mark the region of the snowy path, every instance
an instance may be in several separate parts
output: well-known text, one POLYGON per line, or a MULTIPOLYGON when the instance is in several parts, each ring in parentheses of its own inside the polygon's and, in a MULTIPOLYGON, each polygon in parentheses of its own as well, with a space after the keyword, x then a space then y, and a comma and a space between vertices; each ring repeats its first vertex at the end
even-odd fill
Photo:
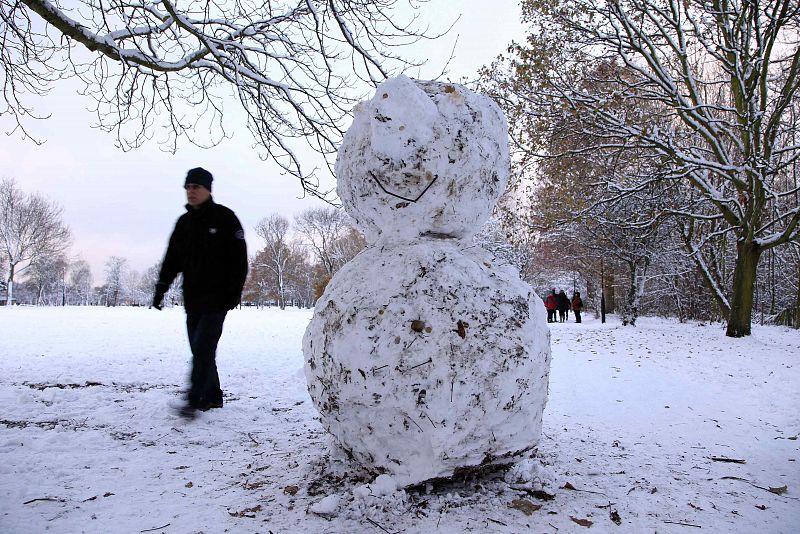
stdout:
POLYGON ((596 506, 616 502, 620 514, 642 530, 672 531, 674 523, 692 524, 722 532, 755 532, 771 524, 770 532, 794 532, 800 525, 800 502, 796 501, 800 478, 798 455, 800 361, 800 334, 782 329, 757 327, 751 339, 733 341, 724 337, 720 326, 690 326, 644 318, 635 330, 616 326, 560 324, 553 327, 553 345, 557 355, 551 378, 551 401, 547 413, 543 449, 554 453, 557 473, 571 473, 571 485, 605 493, 596 497, 596 506), (739 478, 767 488, 788 485, 790 490, 782 499, 739 478), (711 457, 747 460, 746 464, 712 461, 711 457), (572 343, 577 355, 563 349, 572 343))
POLYGON ((742 340, 725 339, 723 328, 644 319, 636 329, 595 322, 552 324, 553 360, 550 394, 539 457, 546 465, 542 471, 554 500, 542 501, 511 488, 498 473, 437 486, 431 492, 399 491, 383 496, 362 495, 357 486, 369 481, 341 475, 328 456, 327 444, 305 390, 299 339, 310 316, 309 311, 238 310, 230 314, 220 348, 219 362, 227 406, 188 424, 169 415, 165 406, 183 387, 188 355, 181 310, 54 308, 0 309, 0 531, 12 533, 51 532, 334 532, 579 532, 585 529, 572 519, 593 521, 591 532, 695 532, 796 532, 800 530, 800 333, 782 327, 755 328, 753 337, 742 340), (307 512, 309 506, 334 493, 339 497, 338 514, 327 519, 307 512), (517 498, 543 506, 529 516, 508 506, 517 498), (744 464, 714 461, 712 457, 746 460, 744 464), (621 526, 612 523, 611 512, 617 512, 621 526), (767 490, 788 486, 782 495, 767 490))

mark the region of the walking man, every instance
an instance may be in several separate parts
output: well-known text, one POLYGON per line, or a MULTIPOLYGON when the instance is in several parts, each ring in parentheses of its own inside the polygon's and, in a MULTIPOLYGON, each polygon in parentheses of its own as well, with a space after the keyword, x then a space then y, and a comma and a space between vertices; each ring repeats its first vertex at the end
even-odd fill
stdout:
POLYGON ((164 295, 178 274, 183 272, 183 294, 188 336, 193 358, 189 391, 185 403, 178 413, 185 418, 193 418, 197 409, 202 411, 223 406, 223 397, 216 365, 216 350, 227 312, 239 304, 248 269, 247 251, 242 226, 232 210, 214 202, 211 193, 212 174, 200 167, 188 171, 184 186, 187 198, 186 212, 178 219, 169 241, 156 286, 152 306, 160 311, 164 295))

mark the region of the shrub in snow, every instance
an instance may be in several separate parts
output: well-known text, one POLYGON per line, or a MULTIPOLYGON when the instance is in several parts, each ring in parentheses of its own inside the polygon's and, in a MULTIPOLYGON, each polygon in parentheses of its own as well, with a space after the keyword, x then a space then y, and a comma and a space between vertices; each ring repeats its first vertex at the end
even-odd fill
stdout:
POLYGON ((505 185, 508 162, 506 123, 496 104, 457 85, 411 81, 403 76, 381 84, 374 99, 362 105, 340 151, 337 163, 339 193, 349 213, 367 234, 369 246, 334 275, 318 303, 303 342, 309 391, 325 426, 340 446, 371 471, 390 473, 397 484, 406 485, 453 474, 458 468, 473 466, 531 449, 538 442, 547 390, 550 352, 549 339, 542 302, 512 267, 494 265, 490 254, 466 240, 480 228, 505 185), (427 174, 437 178, 425 183, 427 174))

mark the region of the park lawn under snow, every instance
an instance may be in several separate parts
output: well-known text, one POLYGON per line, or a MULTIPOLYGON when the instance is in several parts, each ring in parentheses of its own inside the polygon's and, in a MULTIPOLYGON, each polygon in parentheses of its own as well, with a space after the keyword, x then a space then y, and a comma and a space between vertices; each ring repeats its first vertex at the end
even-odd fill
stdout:
POLYGON ((800 524, 800 332, 780 327, 755 327, 752 337, 736 340, 724 337, 724 327, 644 318, 636 328, 593 320, 551 325, 553 356, 549 399, 538 453, 508 471, 497 470, 404 491, 346 468, 345 460, 332 453, 306 391, 300 338, 312 314, 308 310, 244 309, 230 312, 217 357, 226 405, 187 423, 171 414, 167 403, 179 398, 189 366, 182 309, 158 311, 139 308, 0 308, 0 531, 9 533, 52 532, 274 532, 582 532, 716 532, 799 532, 800 524))

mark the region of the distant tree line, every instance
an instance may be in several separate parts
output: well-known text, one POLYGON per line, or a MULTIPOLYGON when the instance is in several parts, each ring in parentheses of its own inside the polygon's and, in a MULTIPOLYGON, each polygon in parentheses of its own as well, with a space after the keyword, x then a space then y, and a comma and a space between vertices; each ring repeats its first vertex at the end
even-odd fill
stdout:
POLYGON ((257 251, 251 262, 250 272, 243 295, 243 301, 257 306, 276 305, 283 309, 287 306, 311 307, 321 295, 333 274, 367 245, 365 239, 352 225, 344 211, 333 207, 309 209, 296 216, 293 223, 282 215, 274 214, 261 220, 256 227, 256 233, 264 243, 264 247, 257 251))
MULTIPOLYGON (((83 259, 69 259, 70 231, 62 219, 60 206, 39 195, 24 193, 13 180, 5 179, 0 184, 0 235, 2 246, 0 254, 0 300, 4 305, 9 303, 53 306, 148 306, 152 299, 153 290, 160 268, 160 261, 141 273, 131 269, 126 258, 113 256, 106 261, 103 274, 104 284, 96 286, 89 264, 83 259)), ((255 233, 260 242, 251 256, 249 274, 242 299, 243 305, 311 307, 324 290, 332 275, 363 248, 366 242, 341 209, 327 207, 307 209, 292 220, 276 213, 264 218, 256 226, 255 233)), ((182 305, 180 276, 167 293, 164 301, 167 306, 182 305)))
MULTIPOLYGON (((493 253, 496 265, 513 264, 542 297, 552 288, 581 292, 588 308, 599 314, 602 295, 608 313, 617 313, 625 324, 635 325, 639 315, 657 315, 685 320, 717 321, 726 319, 685 243, 692 230, 671 219, 644 232, 634 230, 618 221, 647 215, 648 204, 643 197, 627 204, 594 202, 591 194, 575 184, 581 171, 553 159, 541 165, 536 193, 520 188, 532 186, 519 178, 501 201, 495 215, 474 238, 474 242, 493 253), (583 205, 594 207, 579 216, 567 216, 581 211, 583 205)), ((105 262, 104 284, 96 285, 88 262, 68 257, 70 229, 62 222, 60 208, 41 196, 25 194, 8 178, 0 186, 0 234, 3 246, 0 267, 0 300, 23 304, 57 306, 148 306, 161 263, 157 263, 141 273, 131 269, 126 258, 112 256, 105 262)), ((367 245, 343 210, 330 207, 307 209, 292 220, 279 214, 268 215, 255 226, 258 242, 251 238, 250 270, 243 295, 243 306, 312 307, 335 272, 367 245)), ((757 271, 754 294, 754 319, 758 322, 798 326, 797 310, 800 305, 800 249, 794 241, 782 249, 768 250, 757 271)), ((713 276, 729 281, 735 260, 735 246, 720 235, 703 253, 713 258, 713 276)), ((179 276, 164 299, 167 306, 182 306, 179 276)))

